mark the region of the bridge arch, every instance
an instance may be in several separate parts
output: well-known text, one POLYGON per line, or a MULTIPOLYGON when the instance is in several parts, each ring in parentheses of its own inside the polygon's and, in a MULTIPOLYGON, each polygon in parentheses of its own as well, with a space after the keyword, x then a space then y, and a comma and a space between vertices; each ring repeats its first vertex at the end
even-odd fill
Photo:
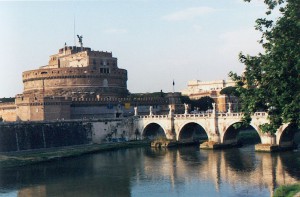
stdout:
POLYGON ((206 140, 208 139, 208 135, 206 131, 202 125, 198 123, 194 122, 189 122, 187 123, 186 123, 179 128, 179 131, 176 137, 178 141, 199 142, 201 140, 206 140))
POLYGON ((258 137, 260 142, 261 142, 261 134, 259 128, 259 127, 254 124, 251 123, 248 127, 243 126, 240 128, 235 128, 235 125, 243 122, 239 121, 235 121, 228 124, 228 125, 224 130, 224 131, 221 135, 221 142, 227 144, 238 143, 238 137, 239 133, 244 131, 245 130, 249 130, 247 131, 252 134, 251 135, 256 135, 251 133, 254 133, 250 130, 255 130, 257 137, 254 136, 254 139, 258 141, 258 137))
POLYGON ((277 138, 277 142, 276 142, 279 146, 284 147, 289 147, 293 146, 294 140, 295 135, 300 132, 296 124, 285 124, 280 128, 279 129, 277 133, 276 132, 277 138))
POLYGON ((163 127, 158 123, 153 122, 148 124, 144 127, 144 128, 142 132, 142 134, 143 138, 147 138, 152 139, 159 137, 163 137, 166 138, 166 133, 163 127))

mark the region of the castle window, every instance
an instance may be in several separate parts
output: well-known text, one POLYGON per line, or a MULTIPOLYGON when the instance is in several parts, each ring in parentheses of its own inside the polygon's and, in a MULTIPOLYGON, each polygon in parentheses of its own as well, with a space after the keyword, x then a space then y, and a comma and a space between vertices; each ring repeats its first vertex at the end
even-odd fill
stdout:
POLYGON ((108 87, 108 81, 109 80, 105 79, 103 81, 103 87, 108 87))
POLYGON ((96 61, 97 60, 93 59, 93 64, 96 65, 96 61))

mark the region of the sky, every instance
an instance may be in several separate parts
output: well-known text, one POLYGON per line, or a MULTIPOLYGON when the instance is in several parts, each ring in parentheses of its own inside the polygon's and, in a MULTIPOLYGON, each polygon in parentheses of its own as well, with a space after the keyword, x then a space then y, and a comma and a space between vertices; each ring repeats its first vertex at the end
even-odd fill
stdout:
POLYGON ((107 51, 112 52, 114 57, 118 58, 118 67, 128 70, 128 88, 131 93, 154 92, 162 91, 170 93, 173 89, 173 79, 175 83, 175 91, 180 91, 186 88, 188 81, 193 80, 209 81, 227 79, 230 71, 241 73, 244 69, 244 65, 239 62, 238 55, 241 51, 245 54, 255 55, 262 50, 257 41, 260 39, 261 34, 254 29, 256 19, 265 15, 266 8, 261 0, 255 0, 249 4, 241 0, 105 0, 98 0, 96 1, 0 1, 0 97, 12 97, 23 92, 22 71, 37 69, 41 66, 47 65, 50 55, 57 53, 59 48, 63 47, 65 43, 70 46, 74 46, 74 33, 83 36, 83 45, 97 51, 107 51))

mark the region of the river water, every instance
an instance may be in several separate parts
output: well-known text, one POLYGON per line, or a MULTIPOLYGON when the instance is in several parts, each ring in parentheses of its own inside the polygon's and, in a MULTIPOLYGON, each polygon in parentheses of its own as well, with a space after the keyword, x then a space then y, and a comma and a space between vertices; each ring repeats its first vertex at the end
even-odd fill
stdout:
POLYGON ((280 185, 300 181, 300 150, 273 154, 267 153, 258 153, 254 151, 254 146, 250 145, 237 149, 217 150, 201 150, 196 146, 167 149, 140 148, 116 150, 55 161, 28 166, 4 169, 0 169, 0 196, 19 197, 48 197, 52 196, 63 197, 115 196, 119 197, 136 196, 166 197, 183 196, 215 196, 237 197, 254 196, 271 196, 274 189, 280 185))

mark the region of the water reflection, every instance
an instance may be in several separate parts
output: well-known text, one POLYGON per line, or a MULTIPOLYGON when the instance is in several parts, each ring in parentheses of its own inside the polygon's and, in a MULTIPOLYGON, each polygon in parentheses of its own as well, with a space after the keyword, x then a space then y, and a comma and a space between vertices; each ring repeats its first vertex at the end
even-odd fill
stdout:
POLYGON ((75 158, 16 168, 0 169, 0 196, 9 193, 16 191, 16 196, 68 196, 132 196, 193 196, 203 194, 207 196, 270 196, 275 188, 279 185, 300 181, 300 152, 289 152, 277 154, 261 153, 255 153, 253 145, 242 148, 217 151, 209 151, 201 150, 197 147, 188 147, 170 150, 145 148, 129 149, 102 153, 75 158))

